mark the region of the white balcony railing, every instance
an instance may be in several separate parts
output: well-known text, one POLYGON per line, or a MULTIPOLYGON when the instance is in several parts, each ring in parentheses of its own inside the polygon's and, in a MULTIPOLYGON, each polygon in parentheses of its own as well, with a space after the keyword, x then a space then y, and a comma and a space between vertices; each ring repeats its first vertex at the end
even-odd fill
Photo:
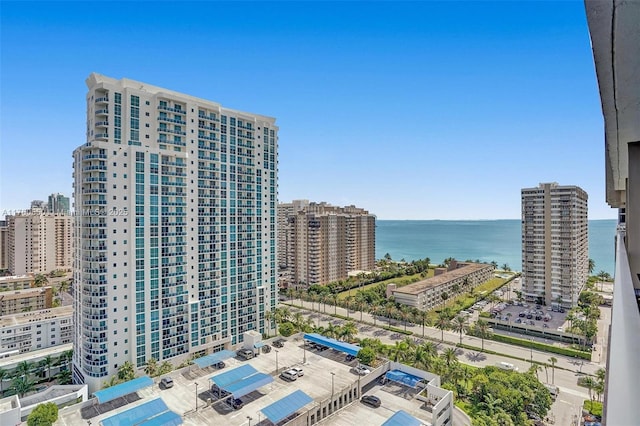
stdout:
POLYGON ((640 316, 624 240, 625 232, 620 228, 617 234, 614 291, 614 298, 610 333, 607 386, 607 393, 605 403, 604 421, 606 425, 629 425, 638 424, 640 417, 640 406, 637 402, 637 397, 640 393, 640 316))

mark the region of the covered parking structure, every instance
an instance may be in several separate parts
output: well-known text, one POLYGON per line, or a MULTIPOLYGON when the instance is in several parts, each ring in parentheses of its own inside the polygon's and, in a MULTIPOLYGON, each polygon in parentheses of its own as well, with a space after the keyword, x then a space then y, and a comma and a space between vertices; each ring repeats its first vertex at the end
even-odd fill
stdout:
POLYGON ((94 395, 97 399, 99 404, 102 404, 130 394, 154 384, 153 380, 147 376, 143 376, 138 378, 95 392, 94 395))
POLYGON ((170 410, 161 398, 157 398, 113 416, 107 418, 101 421, 102 426, 136 425, 139 426, 177 426, 182 424, 182 418, 176 413, 170 410))
POLYGON ((273 382, 273 377, 269 375, 259 372, 250 365, 247 364, 216 376, 211 377, 212 382, 219 388, 233 395, 234 398, 239 398, 261 387, 273 382))
POLYGON ((392 381, 415 389, 417 387, 417 383, 423 380, 422 378, 396 369, 389 371, 385 374, 385 378, 390 381, 392 381))
POLYGON ((306 405, 313 401, 313 399, 301 390, 298 390, 285 397, 261 409, 262 413, 274 424, 276 424, 287 418, 306 405))
POLYGON ((308 340, 315 343, 329 347, 345 353, 349 355, 356 356, 361 349, 359 346, 345 342, 342 342, 332 338, 327 337, 314 333, 307 333, 303 335, 304 340, 308 340))
POLYGON ((402 410, 396 412, 393 416, 383 423, 381 426, 419 426, 423 425, 423 422, 404 411, 402 410))
POLYGON ((216 352, 193 360, 193 362, 201 368, 205 368, 235 356, 235 352, 230 350, 221 350, 223 351, 216 352))

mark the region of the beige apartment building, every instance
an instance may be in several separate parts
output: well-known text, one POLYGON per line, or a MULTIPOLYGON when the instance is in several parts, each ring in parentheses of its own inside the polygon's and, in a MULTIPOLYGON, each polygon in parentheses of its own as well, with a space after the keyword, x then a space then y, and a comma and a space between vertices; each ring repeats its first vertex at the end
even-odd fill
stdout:
POLYGON ((333 206, 325 202, 317 203, 306 200, 295 200, 290 203, 282 203, 278 205, 278 251, 279 285, 282 289, 291 286, 305 286, 327 283, 348 278, 350 272, 372 270, 375 266, 375 216, 363 209, 353 206, 341 207, 333 206))
POLYGON ((32 287, 34 283, 34 277, 31 275, 23 275, 21 276, 12 276, 0 277, 0 292, 15 290, 19 290, 28 289, 32 287))
POLYGON ((579 294, 588 277, 588 194, 578 186, 562 186, 556 183, 541 183, 538 187, 522 189, 522 269, 523 295, 527 301, 546 304, 547 306, 558 305, 565 307, 572 307, 577 303, 579 294))
POLYGON ((7 270, 9 269, 8 252, 9 252, 8 235, 8 226, 6 220, 2 220, 0 223, 0 271, 7 270))
POLYGON ((72 316, 73 310, 72 305, 63 307, 6 315, 0 318, 0 354, 30 352, 72 342, 73 338, 72 316))
POLYGON ((49 213, 39 208, 33 209, 7 217, 7 226, 8 268, 13 275, 21 275, 33 273, 48 273, 55 270, 70 270, 72 266, 72 218, 69 214, 55 213, 49 213))
POLYGON ((20 290, 5 291, 0 293, 0 316, 40 310, 44 309, 48 309, 52 307, 53 297, 52 287, 42 287, 38 288, 31 288, 20 290))
POLYGON ((453 259, 447 269, 437 268, 435 276, 421 281, 398 288, 390 287, 394 284, 390 284, 389 293, 394 296, 396 302, 425 311, 430 310, 443 303, 442 293, 447 293, 449 297, 455 294, 469 290, 493 278, 494 270, 494 266, 490 264, 458 262, 453 259))

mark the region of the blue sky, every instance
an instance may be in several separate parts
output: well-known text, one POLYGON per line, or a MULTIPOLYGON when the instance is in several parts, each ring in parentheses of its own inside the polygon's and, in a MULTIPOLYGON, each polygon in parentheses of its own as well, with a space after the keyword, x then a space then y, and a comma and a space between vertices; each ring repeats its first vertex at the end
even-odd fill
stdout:
POLYGON ((0 210, 27 208, 31 199, 44 199, 53 191, 71 195, 71 152, 85 141, 85 78, 92 72, 133 79, 218 102, 225 106, 276 117, 279 127, 279 200, 288 201, 301 198, 366 208, 381 219, 483 219, 520 217, 520 189, 549 181, 582 186, 589 194, 590 219, 617 217, 604 201, 604 149, 603 123, 583 2, 280 2, 90 2, 1 2, 0 168, 0 210))

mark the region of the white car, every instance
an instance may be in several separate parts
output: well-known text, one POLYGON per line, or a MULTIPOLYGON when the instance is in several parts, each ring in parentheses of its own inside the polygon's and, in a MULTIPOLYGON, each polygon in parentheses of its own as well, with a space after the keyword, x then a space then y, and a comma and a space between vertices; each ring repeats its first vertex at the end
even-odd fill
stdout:
POLYGON ((304 372, 302 368, 298 367, 293 367, 289 370, 292 371, 296 372, 297 376, 300 377, 304 376, 304 372))
POLYGON ((365 366, 363 365, 358 365, 352 369, 353 372, 361 376, 364 376, 372 372, 371 371, 371 370, 365 366))

